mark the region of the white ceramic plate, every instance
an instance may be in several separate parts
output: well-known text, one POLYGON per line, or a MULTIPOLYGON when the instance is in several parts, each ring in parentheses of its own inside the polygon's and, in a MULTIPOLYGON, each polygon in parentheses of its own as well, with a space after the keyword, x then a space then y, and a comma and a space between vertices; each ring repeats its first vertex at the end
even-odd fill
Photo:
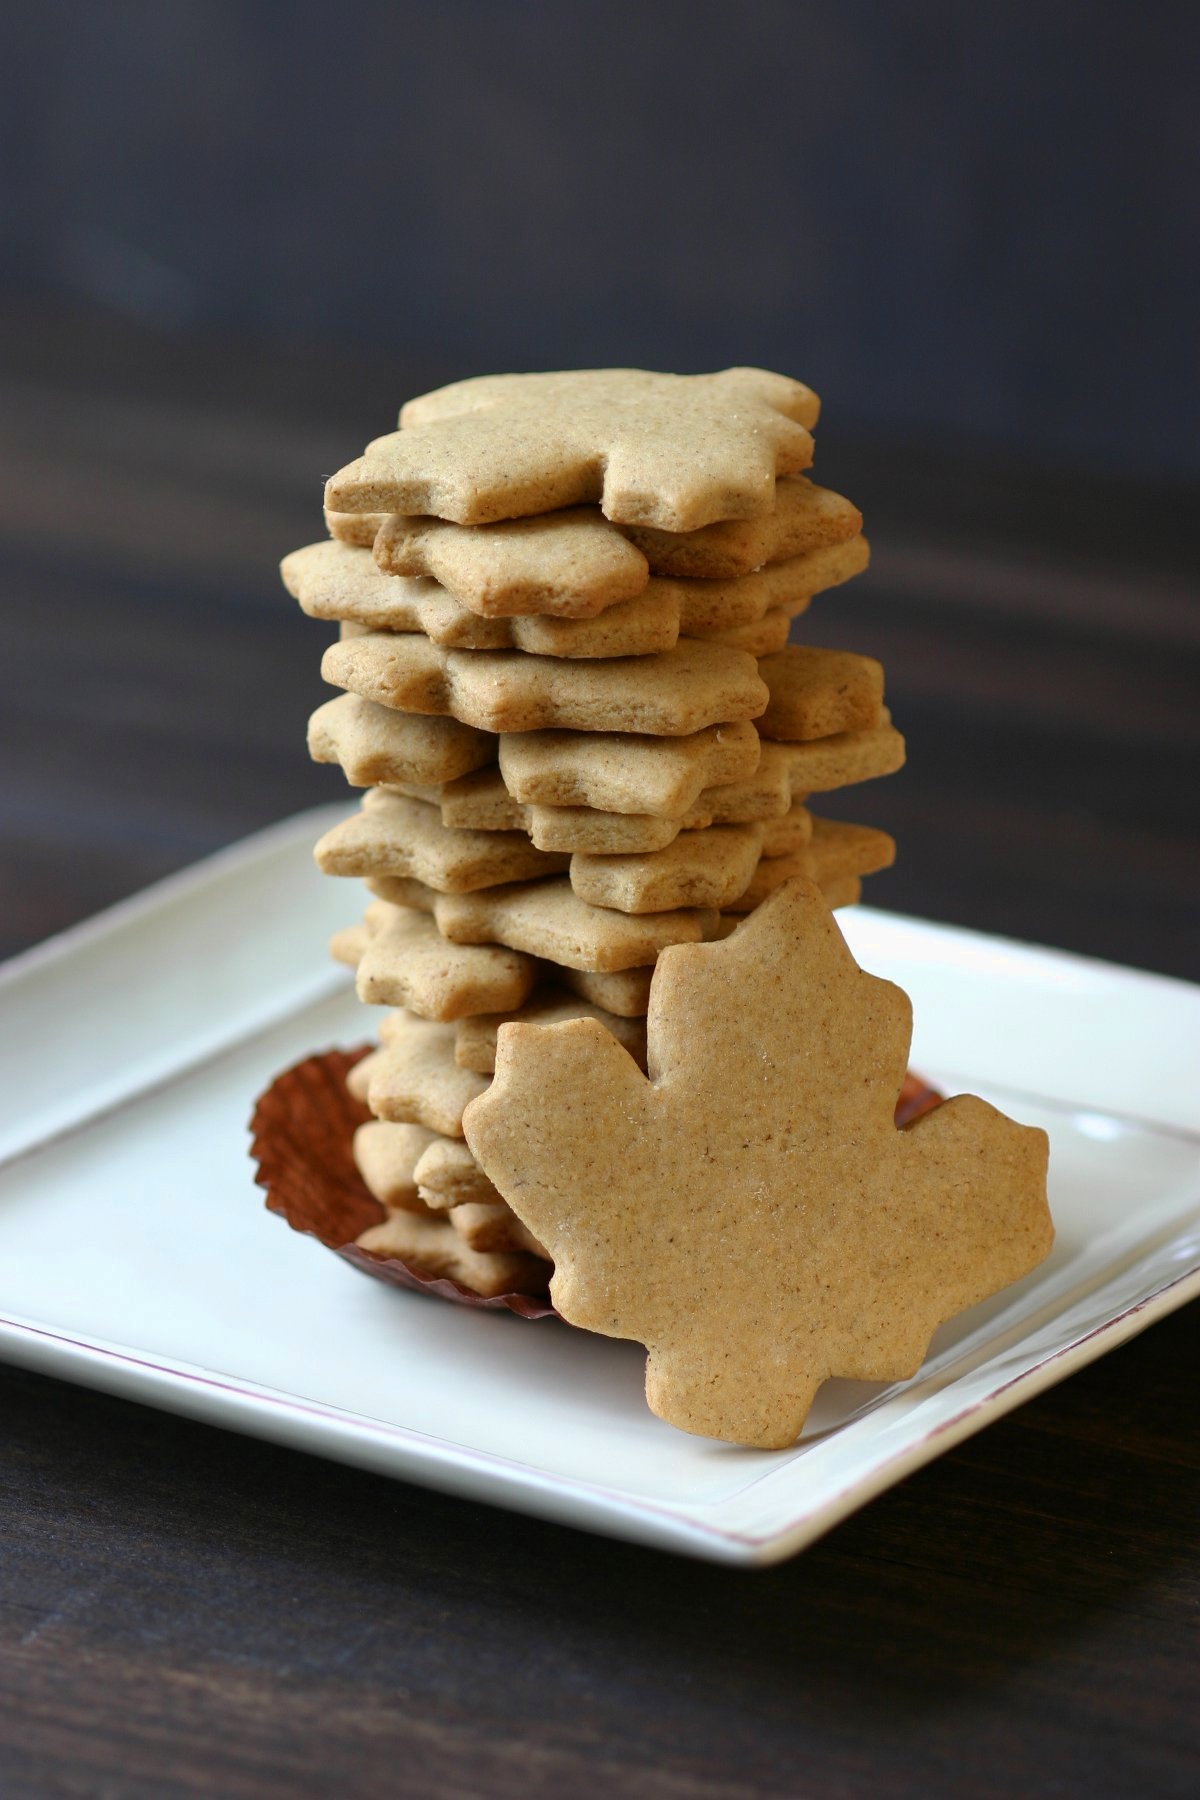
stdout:
POLYGON ((246 1122, 254 1097, 277 1070, 311 1051, 369 1036, 370 1018, 324 953, 328 934, 356 914, 358 887, 317 876, 309 848, 342 806, 277 826, 9 964, 0 979, 0 1355, 31 1368, 406 1479, 590 1529, 731 1563, 769 1563, 794 1552, 903 1475, 1200 1292, 1200 989, 1149 975, 860 908, 841 917, 861 964, 904 985, 915 1003, 914 1065, 948 1091, 975 1090, 1051 1134, 1051 1198, 1059 1235, 1051 1259, 1024 1282, 944 1328, 915 1380, 891 1387, 827 1383, 799 1445, 787 1452, 750 1452, 676 1433, 644 1408, 641 1350, 545 1322, 457 1309, 371 1281, 265 1211, 247 1157, 246 1122))

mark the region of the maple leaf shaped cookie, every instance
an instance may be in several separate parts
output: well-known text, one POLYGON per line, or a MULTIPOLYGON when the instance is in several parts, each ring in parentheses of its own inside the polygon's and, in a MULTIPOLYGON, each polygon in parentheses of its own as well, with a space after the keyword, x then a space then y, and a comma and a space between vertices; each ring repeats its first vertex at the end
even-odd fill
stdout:
POLYGON ((794 1442, 821 1382, 832 1376, 887 1382, 915 1374, 938 1324, 1030 1271, 1047 1254, 1054 1236, 1046 1200, 1047 1138, 970 1095, 953 1098, 903 1130, 892 1118, 907 1062, 912 1008, 901 989, 859 970, 816 887, 792 880, 725 941, 664 950, 653 977, 648 1020, 648 1078, 597 1020, 500 1027, 493 1086, 465 1109, 464 1134, 482 1169, 555 1261, 552 1299, 571 1324, 647 1345, 647 1400, 657 1415, 691 1432, 766 1449, 794 1442))
POLYGON ((678 376, 635 370, 591 370, 544 374, 489 376, 457 383, 409 402, 400 413, 402 430, 374 440, 363 455, 330 478, 324 504, 336 513, 427 514, 472 526, 598 501, 609 520, 682 532, 719 520, 757 518, 774 507, 776 476, 809 467, 819 401, 804 384, 760 369, 734 368, 703 376, 678 376))

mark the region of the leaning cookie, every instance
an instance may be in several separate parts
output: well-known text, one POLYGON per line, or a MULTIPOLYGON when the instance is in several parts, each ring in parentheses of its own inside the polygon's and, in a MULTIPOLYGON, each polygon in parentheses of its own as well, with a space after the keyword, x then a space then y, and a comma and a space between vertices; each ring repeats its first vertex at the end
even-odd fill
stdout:
POLYGON ((911 1006, 901 990, 858 969, 815 885, 792 881, 723 942, 668 949, 656 969, 648 1026, 648 1076, 590 1019, 502 1028, 493 1083, 466 1111, 466 1140, 485 1172, 554 1259, 551 1295, 565 1319, 584 1329, 641 1342, 647 1349, 646 1398, 652 1412, 684 1431, 762 1449, 794 1443, 820 1385, 829 1377, 891 1382, 914 1376, 938 1325, 1026 1274, 1046 1256, 1054 1239, 1046 1195, 1047 1138, 970 1095, 959 1095, 902 1130, 896 1126, 911 1028, 911 1006))

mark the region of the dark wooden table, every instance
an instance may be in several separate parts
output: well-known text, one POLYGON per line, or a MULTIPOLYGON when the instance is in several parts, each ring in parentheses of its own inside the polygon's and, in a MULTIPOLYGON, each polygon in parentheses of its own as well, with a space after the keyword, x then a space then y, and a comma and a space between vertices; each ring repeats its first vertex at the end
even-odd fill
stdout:
MULTIPOLYGON (((0 1795, 88 1797, 630 1794, 662 1797, 982 1794, 1194 1795, 1200 1786, 1200 1527, 1196 1378, 1200 1310, 1193 1306, 943 1458, 783 1567, 750 1575, 694 1564, 447 1499, 7 1369, 0 1376, 0 1795)), ((268 821, 339 792, 335 773, 310 766, 302 746, 322 639, 276 588, 277 556, 320 534, 319 479, 386 424, 401 396, 459 371, 153 338, 88 320, 8 315, 0 339, 0 538, 5 652, 0 933, 9 953, 268 821)), ((985 462, 960 447, 874 443, 840 428, 834 399, 821 437, 820 476, 862 502, 877 549, 872 576, 815 606, 804 637, 879 653, 911 755, 905 775, 861 791, 854 814, 898 833, 902 860, 871 887, 878 903, 1197 978, 1199 629, 1189 497, 1124 481, 1086 481, 1035 469, 1036 420, 1009 458, 985 462)))

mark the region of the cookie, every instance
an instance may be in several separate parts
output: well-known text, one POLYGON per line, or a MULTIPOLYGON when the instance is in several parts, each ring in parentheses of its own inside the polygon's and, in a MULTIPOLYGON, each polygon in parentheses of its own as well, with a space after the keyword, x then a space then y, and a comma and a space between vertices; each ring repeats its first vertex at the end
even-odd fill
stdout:
POLYGON ((776 478, 810 466, 818 400, 803 384, 766 371, 735 367, 710 375, 686 377, 620 369, 484 377, 461 382, 408 402, 401 412, 401 430, 378 439, 327 483, 324 503, 329 511, 427 514, 474 526, 597 501, 608 519, 688 533, 717 520, 758 518, 774 506, 776 478))
POLYGON ((863 537, 807 551, 741 577, 717 580, 649 576, 646 560, 597 509, 577 508, 533 518, 480 527, 462 526, 440 520, 394 516, 386 520, 374 540, 374 561, 382 573, 405 577, 430 577, 476 616, 493 621, 527 615, 583 622, 639 597, 659 608, 668 606, 683 634, 701 635, 760 620, 768 612, 786 605, 795 617, 819 593, 843 583, 867 567, 870 553, 863 537))
POLYGON ((839 731, 826 738, 811 738, 809 743, 764 743, 758 772, 785 768, 789 794, 827 794, 831 788, 852 787, 858 781, 873 781, 880 776, 890 776, 905 764, 905 742, 892 723, 892 714, 883 706, 879 724, 860 731, 839 731))
MULTIPOLYGON (((785 819, 809 791, 822 792, 893 772, 904 763, 904 740, 891 724, 885 709, 884 722, 868 731, 841 734, 799 745, 763 741, 757 771, 745 780, 704 788, 690 810, 672 819, 648 814, 607 812, 593 807, 522 804, 512 798, 498 768, 482 770, 437 787, 411 785, 400 790, 440 808, 444 824, 476 830, 527 830, 538 848, 549 851, 613 854, 650 852, 670 845, 681 830, 700 830, 711 824, 738 824, 785 819)), ((772 850, 764 845, 764 854, 781 854, 785 846, 772 850)))
POLYGON ((648 1079, 595 1020, 505 1027, 500 1033, 495 1079, 464 1117, 467 1140, 482 1168, 555 1261, 551 1298, 570 1324, 647 1346, 647 1401, 656 1415, 689 1432, 765 1449, 792 1444, 825 1378, 896 1382, 916 1374, 937 1325, 1029 1272, 1047 1255, 1054 1235, 1046 1200, 1047 1139, 970 1095, 951 1099, 902 1130, 893 1123, 911 1036, 911 1006, 900 989, 859 971, 817 889, 802 880, 787 885, 724 942, 668 949, 657 964, 649 1023, 648 1079))
POLYGON ((761 752, 759 735, 749 721, 738 721, 675 738, 654 737, 630 732, 602 734, 553 730, 507 734, 499 739, 500 770, 508 791, 521 803, 561 806, 581 806, 608 811, 676 818, 686 813, 708 787, 745 778, 757 769, 761 752))
POLYGON ((462 1108, 488 1085, 483 1077, 459 1068, 454 1059, 455 1025, 421 1019, 401 1011, 387 1015, 380 1028, 381 1047, 353 1067, 346 1083, 354 1097, 364 1102, 379 1120, 422 1125, 447 1137, 462 1137, 462 1108))
POLYGON ((729 580, 782 560, 854 539, 861 533, 862 519, 859 509, 840 495, 800 477, 777 483, 774 508, 756 517, 727 515, 723 522, 710 524, 699 530, 646 529, 639 525, 625 529, 630 541, 645 555, 653 573, 713 580, 729 580))
MULTIPOLYGON (((653 964, 632 966, 618 971, 599 971, 581 970, 554 965, 549 970, 556 982, 606 1012, 625 1018, 644 1017, 648 1007, 653 964)), ((720 917, 710 922, 714 934, 719 927, 720 917)))
POLYGON ((543 849, 607 855, 646 853, 665 848, 685 829, 698 830, 711 823, 711 814, 699 803, 677 819, 662 819, 649 815, 606 812, 584 807, 548 807, 530 806, 522 808, 527 829, 534 844, 543 849))
POLYGON ((652 655, 595 661, 574 661, 527 656, 514 651, 447 651, 419 634, 389 635, 375 633, 330 645, 321 663, 322 678, 371 700, 409 713, 446 714, 478 729, 495 732, 525 732, 558 727, 595 732, 630 732, 673 736, 690 734, 713 724, 754 718, 767 706, 768 694, 753 659, 745 653, 691 639, 681 640, 674 649, 652 655))
POLYGON ((336 541, 355 547, 372 549, 379 531, 386 522, 387 515, 364 513, 338 513, 325 509, 324 518, 330 537, 336 541))
POLYGON ((412 878, 444 894, 461 894, 566 871, 577 896, 591 905, 627 912, 659 912, 680 908, 729 905, 747 886, 762 851, 763 828, 760 824, 730 825, 680 832, 667 848, 643 854, 554 854, 538 851, 523 832, 478 831, 445 827, 437 808, 397 793, 376 789, 368 793, 360 811, 325 834, 314 849, 315 860, 324 873, 343 876, 412 878))
POLYGON ((459 895, 441 894, 413 879, 369 878, 367 885, 379 898, 432 912, 442 935, 459 944, 500 943, 569 969, 611 973, 652 965, 663 948, 672 943, 700 941, 717 929, 716 909, 680 909, 635 915, 590 905, 576 896, 568 879, 562 877, 459 895))
POLYGON ((769 858, 790 854, 806 847, 813 837, 814 819, 803 804, 797 802, 781 817, 765 821, 760 825, 762 857, 769 858))
POLYGON ((370 790, 359 811, 326 833, 315 846, 314 857, 323 873, 345 877, 394 875, 414 878, 442 892, 462 892, 556 873, 568 867, 570 858, 537 850, 525 833, 457 830, 444 826, 438 809, 394 792, 370 790))
POLYGON ((503 1204, 501 1196, 480 1168, 463 1140, 434 1135, 415 1165, 414 1174, 420 1196, 426 1206, 435 1211, 446 1211, 465 1204, 503 1204))
POLYGON ((365 925, 335 938, 335 957, 357 968, 357 995, 365 1004, 402 1007, 418 1016, 444 1022, 520 1008, 533 990, 538 972, 535 960, 507 948, 491 945, 452 945, 443 938, 430 915, 377 900, 368 908, 365 925))
POLYGON ((368 908, 371 930, 364 923, 338 931, 329 943, 332 957, 359 972, 357 993, 364 1003, 403 1007, 417 1015, 441 1020, 469 1018, 477 1013, 520 1007, 543 971, 604 1013, 639 1019, 647 1010, 652 967, 638 966, 614 973, 560 968, 495 944, 454 945, 442 937, 432 918, 411 905, 397 906, 379 899, 368 908), (414 921, 408 930, 400 921, 414 921))
POLYGON ((528 829, 527 811, 511 797, 497 766, 492 766, 444 784, 389 784, 389 791, 396 791, 438 808, 444 825, 451 828, 488 831, 514 831, 528 829))
POLYGON ((422 1155, 436 1135, 421 1125, 385 1122, 373 1119, 358 1127, 353 1140, 354 1161, 370 1193, 387 1208, 423 1213, 428 1209, 419 1196, 415 1170, 422 1155))
POLYGON ((846 582, 869 566, 869 546, 861 534, 851 540, 806 552, 741 576, 713 579, 655 576, 650 584, 653 591, 668 590, 680 603, 680 629, 687 635, 699 635, 761 620, 769 612, 786 607, 795 618, 817 594, 846 582))
POLYGON ((509 1293, 539 1294, 545 1291, 547 1268, 545 1261, 526 1254, 473 1251, 443 1217, 420 1217, 408 1212, 394 1212, 385 1222, 367 1229, 357 1240, 359 1246, 375 1255, 398 1258, 429 1276, 450 1279, 486 1298, 509 1293))
POLYGON ((742 823, 757 819, 768 820, 783 817, 806 790, 792 768, 791 753, 797 747, 763 741, 758 765, 753 774, 744 779, 704 790, 698 804, 708 812, 713 823, 742 823))
POLYGON ((545 807, 518 803, 509 793, 498 769, 487 769, 438 787, 407 785, 398 790, 438 807, 444 824, 458 828, 498 831, 524 829, 539 850, 612 854, 653 851, 671 843, 681 829, 699 829, 711 822, 710 814, 700 803, 678 819, 659 819, 649 815, 613 813, 586 807, 545 807))
MULTIPOLYGON (((492 1203, 466 1202, 447 1213, 448 1222, 463 1241, 474 1251, 507 1253, 518 1252, 540 1257, 544 1262, 548 1261, 544 1247, 502 1200, 492 1203)), ((547 1280, 550 1272, 547 1268, 544 1273, 547 1280)))
POLYGON ((875 728, 882 722, 883 668, 875 659, 849 652, 790 645, 784 651, 763 658, 758 668, 770 691, 770 702, 757 721, 761 737, 787 741, 804 741, 875 728))
POLYGON ((435 581, 381 574, 367 551, 327 541, 290 553, 280 565, 284 584, 309 617, 342 622, 342 638, 368 631, 420 632, 442 647, 479 650, 516 649, 534 655, 593 658, 648 654, 672 648, 679 637, 680 607, 666 586, 617 604, 595 618, 480 617, 435 581))
POLYGON ((716 907, 747 914, 793 875, 807 875, 820 886, 845 875, 872 875, 896 860, 896 845, 888 834, 867 826, 811 817, 801 805, 774 823, 774 852, 765 851, 766 824, 720 824, 702 832, 681 832, 672 844, 642 857, 571 857, 570 884, 581 900, 624 913, 659 913, 671 907, 716 907))
POLYGON ((868 875, 890 867, 895 860, 896 846, 889 834, 876 828, 813 816, 810 840, 803 852, 806 859, 805 875, 822 886, 839 877, 868 875))
POLYGON ((669 847, 643 855, 572 855, 568 879, 577 897, 593 906, 615 909, 626 914, 656 913, 682 907, 702 908, 730 906, 748 888, 760 859, 763 830, 760 825, 728 826, 681 832, 669 847))
POLYGON ((339 764, 352 786, 370 786, 387 782, 442 783, 496 761, 497 737, 451 718, 402 713, 349 692, 325 703, 309 718, 308 749, 313 761, 339 764))
POLYGON ((860 901, 862 892, 862 878, 850 875, 833 876, 822 883, 817 884, 826 903, 831 911, 856 904, 860 901))
POLYGON ((643 1018, 623 1018, 548 984, 534 993, 525 1004, 516 1009, 501 1011, 463 1019, 459 1024, 456 1039, 456 1060, 459 1066, 481 1074, 490 1074, 494 1071, 497 1034, 500 1025, 513 1022, 548 1024, 571 1018, 592 1017, 605 1026, 641 1066, 645 1065, 646 1030, 643 1018))
POLYGON ((895 858, 895 841, 886 833, 873 828, 824 819, 811 818, 811 837, 805 846, 775 857, 762 856, 749 884, 737 899, 723 903, 725 912, 751 913, 778 888, 798 875, 807 878, 825 891, 827 887, 890 867, 895 858))
MULTIPOLYGON (((816 884, 826 905, 833 911, 858 903, 861 899, 863 885, 860 876, 832 876, 826 882, 816 884)), ((709 941, 720 941, 729 936, 742 925, 753 908, 744 907, 740 909, 727 909, 722 911, 717 929, 709 941)), ((763 902, 789 882, 798 878, 806 879, 799 861, 792 861, 791 870, 780 877, 762 896, 763 902)))
POLYGON ((815 792, 824 792, 892 773, 904 764, 905 740, 890 724, 890 716, 884 708, 879 725, 859 732, 846 732, 803 743, 763 742, 758 768, 750 778, 703 792, 699 804, 715 822, 743 822, 757 818, 782 818, 799 797, 815 792))
POLYGON ((742 651, 758 658, 778 652, 788 643, 792 616, 785 608, 778 608, 766 614, 759 621, 703 634, 702 641, 742 651))
POLYGON ((394 575, 432 577, 474 613, 490 620, 529 614, 584 621, 643 594, 650 574, 646 560, 596 508, 572 508, 534 518, 480 526, 465 526, 426 517, 389 516, 373 539, 374 558, 381 571, 394 575))
POLYGON ((365 924, 360 923, 340 929, 329 940, 329 954, 333 960, 357 970, 367 949, 369 934, 365 924))

